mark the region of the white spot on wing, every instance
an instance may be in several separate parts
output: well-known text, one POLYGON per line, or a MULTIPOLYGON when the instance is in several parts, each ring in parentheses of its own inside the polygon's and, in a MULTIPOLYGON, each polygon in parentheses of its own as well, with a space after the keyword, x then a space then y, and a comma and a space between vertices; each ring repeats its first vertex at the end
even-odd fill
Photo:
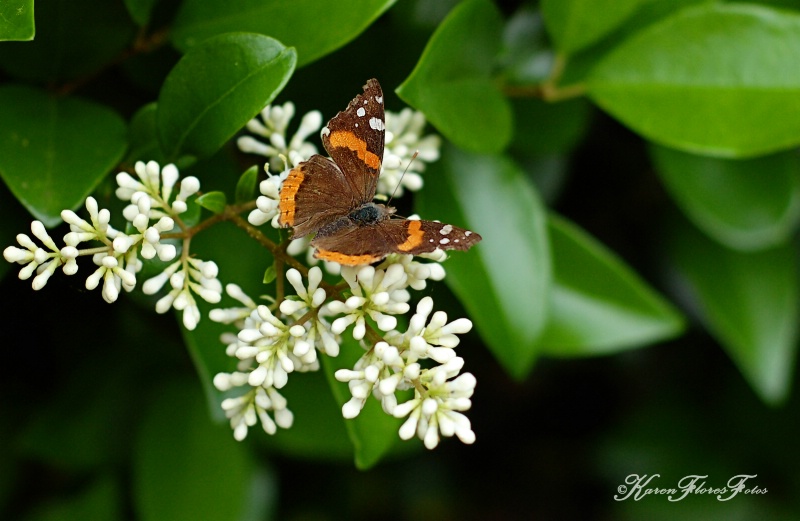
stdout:
POLYGON ((369 124, 372 129, 380 131, 383 131, 385 128, 384 122, 380 119, 379 118, 371 117, 369 121, 369 124))
POLYGON ((440 229, 439 233, 443 235, 447 235, 452 232, 453 228, 451 224, 447 224, 440 229))
POLYGON ((359 107, 356 112, 359 117, 364 117, 366 113, 365 109, 363 107, 359 107))
POLYGON ((326 126, 322 128, 321 133, 322 136, 328 136, 330 133, 330 131, 328 127, 326 126))
POLYGON ((473 232, 469 231, 465 231, 465 236, 468 237, 471 235, 472 235, 473 232))
POLYGON ((383 102, 383 97, 381 96, 375 96, 375 101, 380 104, 384 103, 383 102))
POLYGON ((449 243, 450 241, 450 239, 446 238, 442 238, 439 242, 439 244, 445 245, 449 243))

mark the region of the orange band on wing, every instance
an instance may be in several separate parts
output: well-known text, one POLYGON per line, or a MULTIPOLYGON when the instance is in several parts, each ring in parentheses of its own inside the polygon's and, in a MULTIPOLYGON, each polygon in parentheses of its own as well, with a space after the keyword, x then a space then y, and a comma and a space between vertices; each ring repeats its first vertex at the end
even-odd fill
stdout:
POLYGON ((401 251, 408 251, 413 249, 420 245, 423 240, 424 232, 421 228, 421 221, 417 220, 406 220, 408 237, 402 244, 397 245, 397 248, 401 251))
POLYGON ((280 215, 279 219, 281 224, 285 226, 294 226, 296 204, 295 199, 297 192, 304 179, 304 174, 301 167, 295 167, 289 174, 287 178, 283 183, 280 193, 280 199, 279 203, 280 215))
POLYGON ((345 265, 355 265, 368 264, 377 261, 383 257, 369 254, 359 255, 348 255, 318 248, 313 256, 320 259, 339 263, 345 265))
POLYGON ((372 169, 379 170, 381 165, 381 159, 375 154, 367 150, 367 142, 358 138, 353 132, 347 131, 333 131, 329 136, 329 140, 332 147, 336 148, 343 147, 356 152, 359 159, 372 169))

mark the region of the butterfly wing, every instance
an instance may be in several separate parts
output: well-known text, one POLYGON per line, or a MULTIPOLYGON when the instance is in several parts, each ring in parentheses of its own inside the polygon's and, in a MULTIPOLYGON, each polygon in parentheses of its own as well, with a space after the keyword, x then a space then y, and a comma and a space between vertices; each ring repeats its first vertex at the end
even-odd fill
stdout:
POLYGON ((335 233, 324 237, 316 237, 310 244, 316 248, 315 257, 347 265, 369 264, 380 260, 390 253, 410 254, 415 255, 432 252, 437 249, 448 249, 467 250, 482 239, 477 233, 450 225, 432 221, 393 219, 388 219, 369 226, 359 226, 352 224, 339 230, 335 233))
POLYGON ((293 238, 298 238, 317 231, 322 227, 346 215, 359 204, 356 200, 357 196, 350 188, 344 174, 338 166, 328 159, 320 155, 314 155, 307 161, 301 163, 291 171, 281 187, 279 205, 279 223, 284 227, 292 226, 293 230, 293 238))
POLYGON ((332 118, 322 130, 322 140, 324 147, 345 174, 351 188, 357 196, 360 204, 372 201, 374 197, 383 157, 385 135, 383 93, 379 82, 375 79, 370 79, 363 88, 364 92, 351 101, 347 108, 332 118))

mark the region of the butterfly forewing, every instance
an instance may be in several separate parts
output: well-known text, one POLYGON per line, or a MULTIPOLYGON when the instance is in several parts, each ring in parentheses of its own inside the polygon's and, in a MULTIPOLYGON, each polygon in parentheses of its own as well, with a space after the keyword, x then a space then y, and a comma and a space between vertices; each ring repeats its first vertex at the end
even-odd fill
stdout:
POLYGON ((385 131, 383 93, 378 80, 370 79, 363 88, 364 92, 351 101, 347 108, 333 117, 322 131, 322 143, 333 159, 348 176, 352 189, 363 204, 374 198, 383 158, 385 131))
POLYGON ((311 233, 341 217, 346 216, 352 208, 359 204, 346 179, 344 174, 332 161, 319 155, 314 155, 308 161, 301 163, 290 172, 281 189, 279 205, 280 214, 279 221, 281 225, 293 227, 293 238, 299 238, 311 233))

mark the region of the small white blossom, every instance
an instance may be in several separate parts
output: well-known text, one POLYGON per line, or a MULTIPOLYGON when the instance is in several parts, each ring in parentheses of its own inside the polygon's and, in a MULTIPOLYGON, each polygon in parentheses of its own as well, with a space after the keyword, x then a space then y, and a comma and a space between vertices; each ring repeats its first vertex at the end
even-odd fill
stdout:
POLYGON ((272 220, 272 226, 276 228, 280 227, 277 219, 279 212, 279 196, 281 184, 286 178, 290 170, 287 169, 277 175, 273 175, 267 170, 268 177, 259 184, 259 190, 262 195, 256 199, 256 209, 252 210, 248 216, 248 221, 255 226, 260 226, 268 221, 272 220))
POLYGON ((243 327, 243 321, 256 309, 257 305, 249 296, 245 294, 241 287, 235 284, 227 284, 224 289, 228 295, 243 304, 243 307, 223 308, 215 308, 210 311, 209 316, 212 321, 225 324, 240 323, 243 327))
POLYGON ((172 164, 167 165, 162 168, 156 161, 150 161, 146 163, 140 161, 135 164, 134 169, 137 179, 125 172, 118 173, 116 177, 118 185, 116 192, 117 197, 124 201, 131 201, 131 205, 125 208, 123 215, 139 229, 143 225, 138 226, 134 221, 137 215, 145 214, 148 219, 156 219, 165 216, 173 216, 184 212, 188 209, 186 201, 189 197, 199 191, 200 185, 199 180, 191 175, 181 180, 179 194, 170 202, 174 187, 179 178, 179 172, 176 166, 172 164))
MULTIPOLYGON (((312 363, 316 361, 316 352, 314 347, 331 357, 336 357, 339 352, 339 339, 338 334, 333 334, 331 326, 325 317, 326 308, 316 312, 313 318, 296 327, 303 327, 304 335, 298 335, 294 342, 293 354, 299 358, 305 363, 312 363)), ((286 274, 287 279, 295 290, 297 295, 294 299, 288 298, 281 303, 280 309, 283 314, 298 320, 311 310, 315 310, 324 304, 327 297, 325 290, 318 286, 322 280, 322 272, 319 267, 311 267, 308 273, 308 287, 304 286, 300 272, 293 268, 288 270, 286 274)))
MULTIPOLYGON (((391 254, 379 265, 380 269, 392 264, 398 264, 402 266, 408 278, 407 279, 408 286, 416 290, 423 290, 427 285, 427 280, 439 281, 444 279, 445 275, 445 271, 439 262, 423 263, 415 259, 415 256, 403 254, 391 254)), ((445 253, 441 250, 434 250, 438 252, 445 253)))
POLYGON ((425 117, 421 112, 406 108, 397 113, 386 111, 385 116, 385 124, 386 128, 384 156, 377 190, 379 194, 402 196, 405 187, 413 192, 419 190, 423 184, 421 174, 425 168, 425 163, 437 161, 440 155, 441 140, 438 135, 421 136, 425 125, 425 117), (419 153, 412 163, 411 159, 415 152, 419 153))
POLYGON ((124 289, 130 292, 136 285, 135 268, 131 269, 126 269, 125 256, 121 255, 110 255, 101 253, 94 256, 93 260, 98 267, 96 271, 86 279, 86 290, 94 290, 102 280, 103 284, 102 295, 104 300, 109 303, 116 301, 118 297, 120 289, 124 289))
POLYGON ((414 361, 421 359, 432 359, 439 363, 447 363, 456 356, 454 348, 459 344, 460 340, 456 335, 468 333, 472 328, 472 323, 469 319, 461 318, 448 323, 446 313, 442 311, 436 311, 428 321, 433 307, 433 299, 427 295, 418 303, 415 314, 411 317, 407 331, 401 335, 397 332, 393 332, 387 335, 387 339, 407 350, 409 360, 414 361))
POLYGON ((333 301, 326 305, 329 313, 338 314, 343 312, 344 316, 334 320, 331 330, 336 334, 341 334, 349 325, 354 324, 353 337, 357 340, 364 338, 366 327, 365 317, 368 316, 374 320, 381 331, 392 331, 396 326, 397 320, 393 315, 406 313, 409 309, 408 301, 411 297, 406 289, 408 278, 403 267, 395 263, 384 270, 376 270, 373 266, 351 267, 342 267, 342 275, 352 290, 352 296, 344 301, 333 301))
POLYGON ((465 373, 457 376, 463 365, 463 359, 456 357, 445 364, 429 369, 422 369, 418 380, 421 386, 427 391, 424 396, 415 386, 415 398, 398 405, 393 409, 393 415, 398 418, 408 417, 399 430, 400 438, 407 440, 415 435, 420 438, 428 449, 433 449, 438 445, 441 435, 447 437, 455 435, 464 443, 471 444, 476 440, 469 419, 460 411, 467 411, 471 406, 471 398, 477 381, 471 373, 465 373))
POLYGON ((339 370, 335 372, 335 378, 340 381, 348 383, 352 398, 342 406, 343 417, 349 419, 355 418, 359 414, 371 394, 381 400, 382 407, 387 414, 391 414, 397 404, 394 391, 408 388, 409 375, 413 379, 419 372, 419 364, 408 364, 400 355, 396 347, 384 342, 378 342, 373 349, 363 355, 356 363, 352 370, 339 370))
MULTIPOLYGON (((225 399, 222 403, 222 407, 230 421, 230 425, 234 432, 234 438, 238 441, 245 439, 249 428, 256 424, 260 419, 263 430, 268 434, 272 435, 277 431, 277 427, 289 429, 293 422, 293 414, 287 407, 287 400, 275 389, 271 387, 257 387, 239 397, 225 399), (268 414, 272 411, 272 417, 268 414)), ((219 373, 214 379, 214 384, 221 390, 226 390, 233 387, 230 376, 224 373, 219 373)))
POLYGON ((70 210, 62 210, 61 215, 62 219, 70 225, 70 232, 64 236, 64 242, 69 246, 77 247, 80 243, 96 240, 107 244, 117 236, 120 232, 114 229, 110 225, 110 212, 106 209, 99 209, 97 201, 92 197, 87 197, 85 206, 89 214, 91 223, 86 221, 70 210))
POLYGON ((159 274, 145 281, 143 288, 144 294, 154 294, 160 290, 168 280, 172 289, 156 303, 156 311, 163 314, 171 308, 184 312, 182 316, 184 326, 191 331, 196 327, 200 319, 200 312, 193 295, 196 294, 208 302, 214 304, 221 300, 222 284, 217 278, 218 272, 218 266, 212 261, 204 261, 194 258, 176 261, 159 274))
POLYGON ((269 157, 270 169, 277 171, 284 170, 286 166, 295 166, 317 152, 316 146, 304 140, 309 136, 316 133, 322 125, 322 114, 318 111, 311 111, 302 118, 299 128, 291 139, 287 139, 287 128, 295 113, 294 103, 287 102, 282 105, 271 105, 264 108, 260 114, 260 118, 253 118, 247 125, 247 130, 251 133, 265 139, 267 143, 250 136, 242 136, 237 141, 237 146, 244 152, 256 154, 269 157))

